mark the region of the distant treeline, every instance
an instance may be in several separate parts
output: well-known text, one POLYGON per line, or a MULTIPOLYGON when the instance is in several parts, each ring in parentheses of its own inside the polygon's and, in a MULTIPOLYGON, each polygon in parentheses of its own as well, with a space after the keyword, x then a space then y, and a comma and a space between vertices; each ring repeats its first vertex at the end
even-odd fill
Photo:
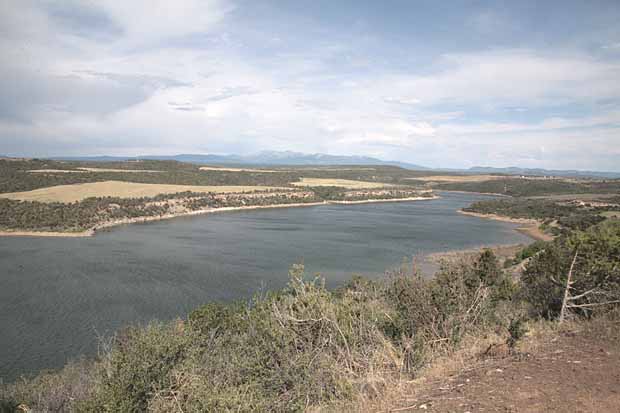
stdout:
POLYGON ((544 225, 552 232, 563 229, 568 230, 584 230, 604 220, 601 213, 607 211, 620 211, 620 205, 600 207, 602 206, 579 205, 572 203, 541 199, 511 198, 513 199, 503 199, 479 201, 464 209, 464 211, 485 214, 494 214, 513 218, 532 219, 543 221, 544 225), (558 225, 555 227, 549 225, 553 223, 558 225))
POLYGON ((100 224, 112 221, 142 217, 154 217, 174 213, 194 211, 207 208, 254 206, 294 203, 304 203, 321 201, 311 192, 272 193, 268 192, 226 195, 207 193, 182 192, 174 194, 164 194, 149 198, 122 198, 114 197, 88 198, 79 202, 69 203, 47 203, 11 200, 0 198, 0 230, 8 230, 78 232, 90 229, 100 224))
POLYGON ((535 196, 559 194, 601 193, 605 194, 612 193, 620 193, 620 180, 606 180, 572 181, 560 179, 537 179, 508 178, 478 182, 445 183, 435 185, 436 189, 465 191, 472 192, 503 194, 518 197, 535 196))

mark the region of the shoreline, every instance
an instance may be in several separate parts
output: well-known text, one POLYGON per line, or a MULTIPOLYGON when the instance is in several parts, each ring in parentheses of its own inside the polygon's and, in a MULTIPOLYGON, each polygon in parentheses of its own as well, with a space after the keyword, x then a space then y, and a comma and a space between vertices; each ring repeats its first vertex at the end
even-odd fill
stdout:
POLYGON ((521 224, 523 225, 515 229, 517 231, 537 241, 550 241, 554 239, 554 237, 541 231, 538 227, 543 223, 540 221, 535 219, 519 218, 515 218, 494 214, 486 214, 464 211, 462 209, 457 212, 463 215, 476 217, 484 219, 489 219, 504 222, 521 224))
POLYGON ((155 216, 129 218, 102 223, 84 231, 76 232, 44 231, 26 231, 22 230, 8 231, 0 231, 0 237, 65 237, 69 238, 88 237, 94 236, 98 231, 123 225, 151 222, 171 219, 175 218, 202 215, 213 213, 261 209, 303 207, 307 207, 334 204, 338 205, 347 204, 359 204, 381 202, 402 202, 439 199, 439 196, 431 197, 417 197, 386 199, 372 199, 356 201, 326 201, 302 203, 297 203, 247 206, 212 208, 155 216))
POLYGON ((434 191, 439 192, 448 192, 464 194, 484 195, 489 196, 493 196, 509 198, 513 198, 513 196, 504 194, 487 192, 464 191, 460 190, 447 190, 439 188, 435 188, 434 191))

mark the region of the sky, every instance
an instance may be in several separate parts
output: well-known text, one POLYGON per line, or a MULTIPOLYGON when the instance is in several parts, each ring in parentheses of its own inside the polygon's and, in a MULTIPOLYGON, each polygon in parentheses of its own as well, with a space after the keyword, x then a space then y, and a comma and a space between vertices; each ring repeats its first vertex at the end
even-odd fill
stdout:
POLYGON ((123 155, 167 155, 181 153, 249 154, 265 150, 283 150, 340 155, 365 155, 435 167, 510 166, 620 171, 620 1, 460 1, 264 0, 258 1, 196 0, 63 0, 56 1, 0 0, 0 154, 14 156, 123 155))

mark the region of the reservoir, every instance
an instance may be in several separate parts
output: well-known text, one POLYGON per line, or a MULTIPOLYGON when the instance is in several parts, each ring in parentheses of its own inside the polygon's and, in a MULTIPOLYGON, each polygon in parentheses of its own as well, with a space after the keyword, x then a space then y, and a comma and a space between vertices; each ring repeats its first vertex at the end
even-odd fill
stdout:
POLYGON ((237 299, 247 299, 263 290, 279 288, 286 284, 290 265, 303 262, 308 274, 322 273, 330 287, 339 286, 355 273, 375 278, 383 276, 385 270, 398 266, 405 257, 449 250, 474 248, 485 245, 525 243, 530 239, 514 230, 517 225, 458 214, 456 210, 490 196, 456 193, 441 193, 441 199, 424 201, 312 206, 308 207, 250 210, 210 214, 113 228, 89 238, 64 238, 0 237, 0 378, 9 381, 22 374, 30 374, 45 369, 59 368, 72 358, 96 353, 98 336, 109 336, 125 325, 186 316, 189 311, 209 301, 226 302, 237 299))

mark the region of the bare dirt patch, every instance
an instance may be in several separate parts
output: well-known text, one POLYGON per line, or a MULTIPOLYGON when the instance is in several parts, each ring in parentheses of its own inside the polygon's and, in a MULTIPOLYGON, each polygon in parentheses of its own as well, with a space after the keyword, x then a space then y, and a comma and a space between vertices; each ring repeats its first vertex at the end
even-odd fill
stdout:
POLYGON ((377 182, 359 181, 343 179, 317 178, 301 178, 301 181, 293 182, 292 185, 299 186, 315 187, 324 186, 332 186, 341 187, 349 189, 362 189, 375 188, 392 187, 393 185, 377 182))
POLYGON ((525 353, 503 358, 487 358, 457 375, 425 383, 411 397, 408 404, 404 403, 390 411, 478 412, 620 412, 620 347, 616 340, 586 331, 567 331, 545 342, 531 354, 525 353))
POLYGON ((264 173, 270 173, 287 172, 287 170, 272 170, 264 169, 242 168, 219 167, 213 167, 205 166, 198 169, 205 171, 214 171, 237 172, 241 172, 264 173))
POLYGON ((29 170, 26 172, 31 173, 85 173, 88 171, 80 170, 71 170, 51 169, 38 169, 36 170, 29 170))
POLYGON ((189 191, 194 192, 234 193, 275 190, 287 190, 282 188, 259 186, 202 186, 180 185, 150 184, 114 181, 54 186, 30 191, 0 194, 0 197, 17 200, 44 202, 58 202, 69 203, 79 201, 91 197, 112 197, 129 198, 152 197, 161 194, 169 194, 189 191))
POLYGON ((132 173, 160 173, 165 171, 156 170, 124 169, 101 168, 80 167, 79 170, 90 172, 114 172, 125 173, 123 172, 132 173))

